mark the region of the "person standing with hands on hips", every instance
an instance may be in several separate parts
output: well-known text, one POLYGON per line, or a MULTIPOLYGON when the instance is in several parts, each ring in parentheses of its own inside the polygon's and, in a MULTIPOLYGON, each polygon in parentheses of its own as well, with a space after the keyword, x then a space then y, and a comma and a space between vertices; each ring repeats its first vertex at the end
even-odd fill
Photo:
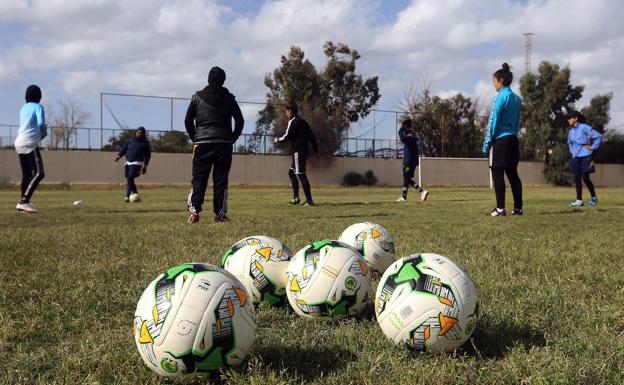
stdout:
POLYGON ((122 156, 126 155, 124 174, 127 180, 127 187, 124 202, 140 202, 140 198, 138 192, 134 179, 147 172, 147 167, 151 157, 151 147, 146 136, 146 131, 144 127, 139 127, 134 131, 134 136, 130 138, 124 143, 115 159, 116 163, 122 156))
POLYGON ((590 207, 595 206, 598 202, 593 183, 590 179, 590 173, 596 172, 592 157, 594 152, 599 148, 602 140, 602 135, 585 123, 585 119, 580 112, 571 110, 566 117, 570 128, 568 135, 568 145, 572 156, 571 167, 571 171, 574 175, 576 191, 576 200, 568 204, 569 207, 579 207, 584 205, 582 198, 582 181, 584 181, 590 193, 591 197, 588 203, 590 207))
POLYGON ((306 199, 302 206, 315 206, 311 193, 311 188, 306 173, 306 162, 309 152, 308 142, 312 145, 314 153, 318 156, 318 145, 315 137, 306 120, 298 116, 298 108, 296 104, 292 102, 285 106, 288 119, 288 124, 285 132, 282 136, 274 138, 274 143, 279 143, 289 141, 291 144, 292 162, 288 174, 290 179, 293 192, 293 198, 290 202, 291 206, 300 204, 299 191, 299 180, 303 188, 306 199))
POLYGON ((511 188, 514 200, 514 208, 511 215, 523 215, 522 184, 517 171, 520 153, 517 135, 519 130, 521 106, 521 99, 510 88, 513 79, 513 75, 508 64, 504 63, 501 68, 494 73, 492 77, 493 85, 497 93, 492 102, 485 139, 482 148, 484 154, 489 153, 489 163, 496 196, 496 207, 488 214, 492 216, 505 216, 507 213, 505 209, 505 187, 504 175, 506 174, 511 188))

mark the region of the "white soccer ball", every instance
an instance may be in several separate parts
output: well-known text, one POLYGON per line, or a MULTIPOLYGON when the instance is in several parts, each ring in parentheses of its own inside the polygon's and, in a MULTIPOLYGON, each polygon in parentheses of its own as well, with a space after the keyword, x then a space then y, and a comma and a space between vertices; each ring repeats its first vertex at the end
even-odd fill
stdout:
POLYGON ((365 308, 371 288, 370 270, 360 254, 349 246, 341 242, 329 240, 323 240, 311 244, 298 251, 292 259, 288 267, 288 279, 286 290, 288 301, 297 314, 308 317, 335 315, 343 315, 354 316, 358 314, 365 308))
POLYGON ((226 252, 221 261, 221 265, 240 280, 247 289, 255 305, 263 301, 271 305, 276 305, 284 303, 286 299, 286 292, 287 268, 293 253, 280 241, 274 238, 266 236, 251 236, 238 241, 226 252))
POLYGON ((172 377, 183 377, 205 373, 214 373, 224 367, 239 365, 246 357, 251 347, 256 326, 253 306, 245 288, 234 276, 216 265, 189 263, 172 268, 152 281, 143 293, 138 303, 134 318, 134 332, 136 345, 143 360, 149 368, 161 376, 172 377))
POLYGON ((402 345, 411 350, 436 352, 451 352, 464 344, 475 330, 478 314, 478 298, 475 285, 467 273, 447 257, 435 254, 416 254, 398 260, 385 271, 377 288, 375 299, 375 309, 377 320, 384 334, 397 345, 402 345))
POLYGON ((131 193, 129 197, 130 202, 140 202, 140 197, 138 193, 131 193))
POLYGON ((339 241, 346 243, 358 251, 363 257, 371 269, 382 274, 395 260, 395 249, 393 240, 389 232, 381 225, 369 222, 363 222, 354 224, 345 229, 339 237, 339 241))

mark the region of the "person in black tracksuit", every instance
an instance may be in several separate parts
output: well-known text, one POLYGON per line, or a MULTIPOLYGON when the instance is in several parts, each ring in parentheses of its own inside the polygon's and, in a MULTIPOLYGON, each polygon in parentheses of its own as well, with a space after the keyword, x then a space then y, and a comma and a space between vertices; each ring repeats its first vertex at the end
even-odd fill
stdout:
POLYGON ((289 204, 296 205, 300 203, 299 192, 299 180, 301 183, 307 201, 302 204, 305 206, 315 206, 314 202, 312 198, 310 185, 306 175, 306 161, 309 154, 308 142, 311 144, 315 154, 318 154, 318 145, 315 137, 308 124, 305 120, 298 116, 298 107, 293 103, 289 103, 286 107, 286 113, 289 120, 285 133, 280 137, 274 138, 274 143, 290 141, 291 145, 292 161, 288 174, 290 179, 293 192, 293 198, 289 204))
POLYGON ((419 165, 419 157, 418 140, 412 128, 412 123, 411 119, 406 119, 401 123, 401 127, 398 132, 399 138, 404 145, 403 158, 403 181, 402 196, 397 201, 402 202, 407 201, 407 195, 409 187, 410 186, 414 187, 421 195, 421 201, 425 201, 428 195, 428 191, 421 188, 413 179, 416 167, 419 165))
POLYGON ((189 223, 198 222, 210 173, 214 165, 213 182, 214 195, 213 200, 213 208, 215 215, 215 221, 220 222, 228 221, 227 212, 227 197, 228 177, 232 160, 233 144, 238 138, 243 130, 244 120, 240 109, 233 95, 223 86, 226 76, 224 70, 218 67, 214 67, 209 71, 208 86, 194 94, 188 107, 185 119, 185 128, 193 143, 192 190, 188 197, 189 223), (236 123, 232 132, 232 117, 236 123))
POLYGON ((146 132, 144 127, 138 127, 135 132, 133 137, 130 138, 124 143, 115 159, 116 163, 122 156, 126 155, 126 160, 124 174, 127 180, 127 188, 124 201, 129 203, 131 194, 137 194, 137 198, 134 202, 139 202, 138 195, 138 191, 134 179, 147 172, 147 167, 151 157, 151 147, 146 137, 146 132))

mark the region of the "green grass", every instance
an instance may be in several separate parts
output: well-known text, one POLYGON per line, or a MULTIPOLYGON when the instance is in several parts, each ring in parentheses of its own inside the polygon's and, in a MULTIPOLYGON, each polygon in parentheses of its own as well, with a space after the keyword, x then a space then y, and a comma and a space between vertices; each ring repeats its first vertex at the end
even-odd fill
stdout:
POLYGON ((121 190, 38 190, 32 202, 42 211, 35 216, 14 211, 17 191, 0 190, 0 384, 165 384, 144 365, 133 342, 132 319, 138 297, 151 280, 171 266, 191 261, 216 263, 232 243, 248 235, 263 234, 279 238, 295 251, 314 240, 338 237, 342 230, 354 222, 373 221, 384 225, 394 237, 399 256, 420 252, 433 252, 446 255, 464 265, 477 285, 481 302, 481 318, 472 339, 455 355, 437 356, 411 353, 389 343, 371 315, 356 319, 303 319, 283 308, 261 307, 258 312, 258 329, 249 359, 242 367, 224 371, 220 382, 238 384, 289 384, 293 383, 346 384, 621 384, 624 380, 624 189, 598 189, 601 201, 597 208, 570 209, 564 206, 573 195, 572 189, 525 188, 525 217, 490 218, 484 214, 493 206, 493 192, 486 189, 432 189, 427 203, 416 202, 413 191, 407 204, 396 203, 398 188, 315 188, 316 208, 285 206, 290 197, 287 188, 236 188, 230 190, 230 224, 211 222, 211 201, 198 225, 186 225, 185 200, 188 189, 163 188, 142 190, 143 203, 124 204, 121 190), (81 206, 71 205, 77 199, 84 200, 81 206))

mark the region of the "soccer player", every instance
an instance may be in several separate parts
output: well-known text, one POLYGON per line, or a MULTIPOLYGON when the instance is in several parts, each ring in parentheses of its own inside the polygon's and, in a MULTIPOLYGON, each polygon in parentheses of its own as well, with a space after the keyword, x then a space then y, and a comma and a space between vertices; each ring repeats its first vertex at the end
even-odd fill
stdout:
POLYGON ((146 136, 146 132, 144 127, 139 127, 134 131, 134 136, 130 138, 124 143, 115 159, 116 163, 124 154, 126 158, 124 174, 127 180, 127 187, 124 201, 129 203, 131 194, 136 194, 136 200, 133 202, 140 202, 136 185, 134 179, 147 172, 147 168, 151 155, 151 148, 146 136))
POLYGON ((510 88, 513 79, 513 75, 508 64, 504 63, 501 68, 493 74, 492 81, 497 93, 492 102, 485 139, 482 148, 483 153, 489 153, 489 163, 496 196, 496 207, 490 212, 490 216, 505 216, 507 213, 505 209, 505 187, 504 175, 506 174, 510 184, 514 200, 514 208, 511 215, 523 215, 522 184, 517 171, 519 160, 519 144, 517 136, 519 128, 521 105, 521 99, 510 88))
POLYGON ((298 106, 294 103, 290 103, 286 105, 286 113, 289 120, 285 133, 280 137, 273 138, 275 143, 290 141, 291 145, 292 161, 288 174, 290 179, 293 192, 293 198, 289 204, 296 205, 300 204, 299 191, 299 180, 303 188, 306 199, 302 206, 314 206, 315 204, 312 198, 310 185, 306 175, 306 161, 309 154, 308 142, 312 146, 314 153, 318 156, 318 145, 316 139, 307 122, 298 115, 298 106))
POLYGON ((407 201, 408 189, 410 185, 420 192, 421 197, 421 201, 425 201, 428 195, 428 191, 421 188, 413 179, 415 170, 419 163, 419 156, 418 141, 412 128, 412 123, 411 119, 406 119, 401 124, 398 134, 401 141, 404 145, 403 152, 403 182, 402 196, 396 201, 401 202, 407 201))
POLYGON ((40 142, 47 136, 47 129, 45 117, 44 108, 40 103, 42 96, 41 89, 36 85, 31 85, 26 88, 25 99, 26 103, 22 107, 20 111, 20 126, 14 144, 15 149, 18 155, 22 172, 21 193, 21 197, 16 206, 16 210, 31 213, 36 213, 39 211, 30 204, 30 200, 38 185, 45 176, 41 154, 38 147, 40 142))
POLYGON ((602 135, 585 123, 584 118, 578 111, 570 111, 567 116, 567 120, 570 127, 568 135, 568 143, 569 149, 572 155, 572 159, 570 167, 571 171, 574 175, 576 191, 576 200, 567 205, 571 207, 578 207, 584 205, 582 198, 582 179, 591 194, 591 198, 588 203, 590 207, 595 206, 598 202, 593 183, 590 179, 590 173, 595 172, 595 168, 592 158, 593 153, 599 148, 602 139, 602 135))
POLYGON ((188 220, 190 224, 198 222, 211 170, 214 165, 213 180, 213 209, 215 216, 215 221, 220 222, 230 221, 227 215, 228 178, 232 160, 233 145, 239 137, 243 129, 244 121, 240 108, 233 95, 223 85, 226 79, 226 74, 224 70, 215 66, 209 71, 208 80, 208 86, 194 94, 188 107, 185 119, 186 131, 193 142, 192 189, 188 197, 188 209, 190 214, 188 220), (232 131, 232 118, 236 122, 232 131))

